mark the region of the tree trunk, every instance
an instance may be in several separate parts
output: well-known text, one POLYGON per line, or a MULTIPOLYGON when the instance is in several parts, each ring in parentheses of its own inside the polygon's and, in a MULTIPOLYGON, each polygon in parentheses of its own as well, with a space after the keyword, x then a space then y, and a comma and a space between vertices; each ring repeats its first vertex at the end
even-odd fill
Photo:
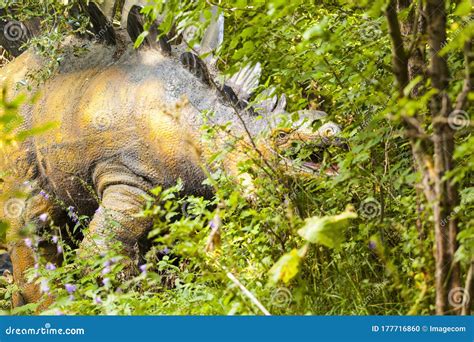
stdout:
MULTIPOLYGON (((425 8, 421 8, 423 2, 419 1, 416 8, 411 0, 390 0, 386 9, 386 13, 393 54, 393 70, 397 80, 400 98, 404 96, 404 88, 410 81, 419 75, 426 77, 423 41, 426 29, 430 51, 430 63, 428 74, 431 79, 431 86, 438 92, 431 98, 430 109, 433 132, 428 141, 424 129, 426 118, 414 117, 404 117, 407 134, 410 138, 416 167, 422 174, 424 193, 433 210, 435 238, 435 262, 436 310, 436 314, 461 313, 461 307, 450 309, 449 296, 450 290, 460 286, 460 272, 459 263, 454 262, 454 255, 458 247, 457 241, 458 225, 455 209, 459 202, 457 186, 445 178, 446 173, 453 169, 454 131, 448 123, 452 108, 447 92, 449 73, 446 60, 439 54, 446 42, 446 12, 444 0, 427 0, 425 8), (410 9, 406 22, 400 25, 397 14, 397 3, 399 10, 410 9), (409 45, 408 50, 404 49, 409 45)), ((418 87, 415 87, 410 95, 415 98, 420 96, 418 87)))
MULTIPOLYGON (((450 312, 449 297, 449 290, 460 286, 460 274, 459 263, 454 262, 454 254, 458 247, 456 238, 458 231, 458 224, 454 209, 458 205, 459 199, 457 188, 451 181, 445 179, 445 174, 453 169, 454 131, 448 124, 449 115, 453 109, 446 91, 449 78, 448 68, 445 58, 439 54, 446 42, 446 13, 444 0, 428 0, 426 8, 428 27, 428 40, 430 48, 430 74, 432 86, 439 92, 431 99, 430 110, 434 126, 433 141, 434 145, 435 197, 433 207, 436 245, 436 270, 435 274, 436 290, 436 314, 446 314, 450 312)), ((460 308, 454 308, 455 313, 460 313, 460 308)))

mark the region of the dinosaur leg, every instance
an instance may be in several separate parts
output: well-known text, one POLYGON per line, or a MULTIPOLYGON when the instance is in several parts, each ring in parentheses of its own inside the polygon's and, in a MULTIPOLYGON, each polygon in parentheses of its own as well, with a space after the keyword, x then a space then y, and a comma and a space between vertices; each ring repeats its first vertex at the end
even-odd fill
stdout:
POLYGON ((14 282, 21 290, 14 294, 12 299, 12 303, 14 307, 29 303, 37 302, 42 295, 38 285, 27 281, 26 270, 34 267, 40 258, 56 264, 61 262, 61 257, 57 252, 56 246, 45 241, 41 241, 35 249, 33 239, 29 238, 22 238, 21 230, 27 226, 34 226, 33 230, 37 232, 47 227, 51 219, 56 223, 60 223, 62 213, 60 208, 56 206, 44 196, 38 194, 31 197, 21 204, 19 199, 15 199, 17 205, 23 206, 22 214, 10 218, 11 227, 8 238, 9 244, 9 253, 12 261, 14 282))
POLYGON ((101 203, 92 220, 81 244, 79 255, 83 257, 100 254, 109 250, 116 242, 120 242, 122 250, 130 259, 127 263, 127 272, 135 272, 132 265, 137 258, 138 242, 150 228, 152 222, 149 218, 136 217, 145 204, 145 189, 151 188, 141 178, 134 175, 126 168, 120 165, 114 166, 105 164, 97 166, 94 175, 95 184, 101 203))

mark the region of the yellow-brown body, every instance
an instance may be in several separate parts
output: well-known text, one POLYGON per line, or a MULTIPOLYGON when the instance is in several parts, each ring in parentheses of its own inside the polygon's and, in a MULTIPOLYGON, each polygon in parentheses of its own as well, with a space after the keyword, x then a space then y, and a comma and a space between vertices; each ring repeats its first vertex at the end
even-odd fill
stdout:
MULTIPOLYGON (((59 72, 33 91, 39 95, 36 101, 23 107, 24 129, 55 122, 54 128, 30 138, 15 152, 2 156, 0 170, 10 169, 10 175, 5 177, 4 194, 12 195, 1 199, 0 219, 10 221, 9 240, 15 281, 24 289, 14 305, 35 301, 39 298, 38 287, 27 283, 23 272, 35 264, 33 252, 21 237, 20 230, 30 223, 40 229, 51 223, 62 225, 70 221, 65 208, 70 207, 76 214, 92 216, 92 221, 79 250, 85 254, 105 250, 109 243, 106 239, 112 234, 115 240, 122 242, 125 252, 132 255, 139 239, 145 235, 151 224, 148 220, 134 217, 144 205, 144 195, 155 186, 170 187, 180 178, 184 185, 183 193, 208 196, 212 190, 201 183, 206 177, 199 127, 203 124, 202 111, 214 111, 218 122, 235 121, 233 109, 225 104, 216 91, 202 83, 185 69, 176 59, 165 57, 155 50, 138 51, 127 48, 117 57, 117 49, 93 43, 85 54, 76 57, 71 51, 62 62, 59 72), (12 198, 24 184, 28 184, 30 194, 25 198, 12 198), (12 204, 20 205, 18 214, 11 215, 12 204)), ((16 85, 27 80, 27 74, 44 67, 42 61, 32 51, 28 51, 0 70, 0 80, 11 89, 16 85)), ((251 117, 245 114, 249 125, 253 125, 251 117)), ((51 251, 50 247, 43 244, 42 250, 51 251)), ((26 92, 25 86, 18 91, 26 92)))
MULTIPOLYGON (((14 298, 14 306, 37 301, 41 295, 37 285, 29 284, 25 277, 25 270, 34 266, 36 259, 33 246, 22 238, 21 230, 27 226, 34 226, 36 230, 47 229, 52 221, 57 227, 72 223, 73 215, 89 215, 92 219, 81 243, 80 254, 84 256, 104 251, 115 241, 121 241, 125 253, 134 259, 139 239, 144 238, 151 225, 151 220, 137 217, 144 204, 146 194, 156 186, 167 188, 183 180, 183 195, 211 196, 212 189, 202 184, 207 174, 205 159, 207 155, 202 143, 200 127, 203 123, 204 112, 214 112, 209 122, 220 124, 231 122, 232 136, 255 134, 262 131, 269 123, 243 111, 238 119, 235 111, 216 90, 202 82, 181 65, 179 59, 163 55, 155 50, 133 50, 130 43, 127 47, 108 47, 98 44, 89 44, 87 51, 77 57, 72 46, 82 42, 73 39, 57 73, 30 93, 38 94, 36 101, 23 107, 24 129, 55 122, 54 128, 29 138, 18 149, 0 156, 0 170, 9 172, 4 178, 3 193, 10 196, 0 197, 0 219, 11 222, 8 237, 10 254, 14 269, 14 277, 21 290, 14 298), (16 198, 21 192, 29 195, 16 198)), ((29 82, 27 75, 44 67, 42 60, 33 51, 28 51, 0 70, 0 82, 17 92, 26 92, 26 87, 17 85, 29 82)), ((274 146, 261 148, 261 155, 278 154, 278 145, 285 147, 295 140, 304 141, 314 139, 314 133, 289 129, 274 132, 274 146)), ((43 241, 38 246, 44 257, 54 262, 58 259, 55 247, 43 241)), ((231 172, 237 172, 238 153, 232 153, 225 166, 231 172)), ((225 144, 221 136, 217 144, 225 144)), ((249 183, 248 174, 242 181, 249 183)))

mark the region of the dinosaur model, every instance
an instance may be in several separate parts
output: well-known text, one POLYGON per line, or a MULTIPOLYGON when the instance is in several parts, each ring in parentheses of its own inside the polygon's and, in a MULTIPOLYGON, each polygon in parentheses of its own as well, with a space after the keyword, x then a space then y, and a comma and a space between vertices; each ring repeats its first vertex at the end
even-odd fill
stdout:
MULTIPOLYGON (((111 38, 103 41, 72 37, 64 44, 67 51, 57 73, 38 87, 33 87, 31 93, 39 94, 35 102, 24 106, 21 112, 24 122, 22 129, 28 129, 49 122, 56 125, 44 133, 30 137, 15 150, 0 156, 0 170, 10 170, 3 178, 3 195, 0 199, 0 219, 10 223, 8 238, 14 278, 20 289, 13 299, 13 306, 39 301, 41 294, 37 285, 28 283, 24 273, 36 263, 35 248, 39 249, 44 257, 53 262, 61 262, 55 246, 43 240, 35 247, 21 233, 25 226, 33 226, 35 231, 47 230, 51 223, 61 227, 74 224, 72 212, 92 217, 79 248, 79 255, 85 256, 105 251, 114 241, 120 241, 125 255, 135 260, 137 242, 147 237, 152 221, 136 215, 142 208, 149 190, 159 186, 166 188, 175 185, 179 178, 183 183, 182 195, 212 196, 212 189, 202 183, 213 166, 206 163, 209 152, 200 135, 205 112, 213 113, 208 120, 214 124, 232 123, 227 129, 251 147, 250 140, 269 127, 279 115, 285 113, 286 97, 269 94, 258 104, 250 105, 250 96, 255 89, 260 65, 249 66, 225 82, 214 81, 212 72, 199 57, 182 46, 172 46, 165 40, 160 44, 152 40, 136 51, 132 44, 143 24, 139 8, 128 7, 127 30, 130 36, 117 29, 113 34, 126 44, 120 51, 111 38), (88 48, 85 53, 77 55, 73 47, 86 44, 88 48), (28 195, 16 197, 20 192, 28 195)), ((27 75, 44 67, 45 61, 30 48, 0 70, 0 81, 14 89, 27 81, 27 75)), ((266 156, 289 146, 292 141, 323 141, 319 132, 313 132, 307 124, 292 128, 272 129, 270 143, 258 145, 266 156)), ((209 26, 199 49, 206 52, 222 41, 223 19, 218 16, 209 26)), ((237 173, 238 154, 224 162, 227 171, 237 173)), ((321 112, 306 111, 303 115, 310 121, 323 117, 321 112)), ((309 160, 304 166, 306 172, 318 171, 318 166, 309 160)), ((20 86, 18 90, 7 95, 11 98, 27 89, 20 86)), ((218 145, 226 144, 225 137, 219 137, 218 145)), ((94 22, 106 22, 107 18, 101 17, 94 22)), ((90 11, 101 16, 95 7, 90 11)))

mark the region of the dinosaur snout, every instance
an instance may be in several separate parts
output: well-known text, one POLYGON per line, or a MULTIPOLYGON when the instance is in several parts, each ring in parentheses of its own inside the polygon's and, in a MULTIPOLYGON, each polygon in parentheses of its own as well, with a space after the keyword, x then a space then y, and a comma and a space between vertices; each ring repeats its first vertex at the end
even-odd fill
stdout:
POLYGON ((328 122, 317 128, 309 124, 299 126, 297 129, 282 129, 274 132, 273 137, 277 141, 278 153, 282 162, 289 165, 299 173, 308 174, 324 174, 330 176, 338 174, 338 167, 334 157, 338 154, 347 151, 349 147, 347 140, 339 136, 341 129, 336 123, 328 122))

